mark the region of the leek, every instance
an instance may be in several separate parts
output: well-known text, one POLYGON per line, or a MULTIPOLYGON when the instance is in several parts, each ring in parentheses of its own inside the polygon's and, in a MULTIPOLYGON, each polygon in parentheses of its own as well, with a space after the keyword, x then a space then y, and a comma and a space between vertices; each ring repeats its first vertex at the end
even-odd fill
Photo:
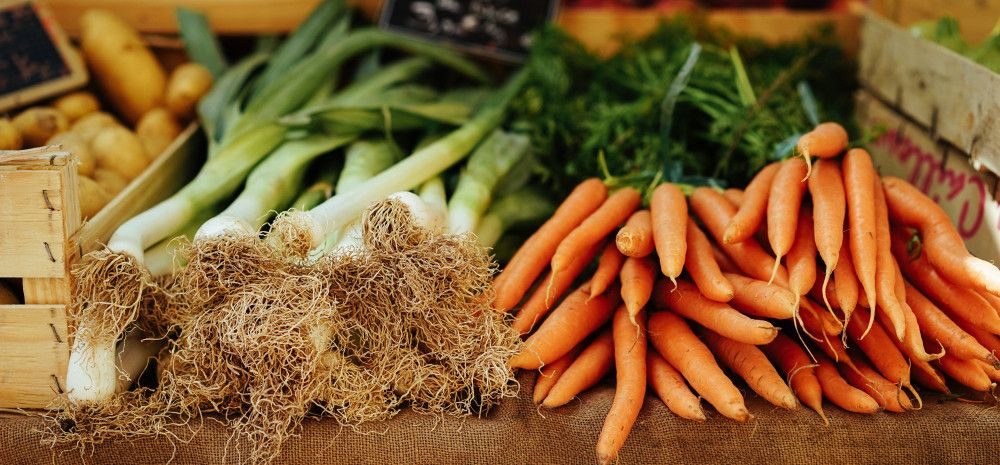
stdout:
POLYGON ((393 142, 386 140, 376 141, 358 141, 351 145, 346 154, 344 167, 337 182, 335 193, 341 194, 349 191, 401 160, 403 155, 399 148, 393 142))
POLYGON ((218 209, 210 208, 199 212, 194 219, 173 237, 164 239, 145 252, 145 257, 147 268, 151 276, 156 277, 165 276, 173 274, 176 265, 184 266, 184 258, 177 256, 183 244, 192 240, 203 223, 218 214, 218 209))
MULTIPOLYGON (((319 176, 311 185, 301 192, 297 198, 292 202, 292 208, 299 210, 308 210, 328 199, 332 197, 337 179, 341 169, 339 165, 332 162, 321 163, 318 168, 320 172, 319 176)), ((336 161, 341 161, 339 156, 336 161)))
POLYGON ((474 231, 480 218, 489 206, 492 194, 501 178, 507 175, 515 165, 524 159, 531 144, 526 136, 507 133, 498 130, 485 139, 471 156, 460 178, 454 193, 448 202, 448 221, 450 232, 458 234, 474 231))
POLYGON ((443 217, 447 219, 447 200, 444 182, 439 175, 427 181, 420 186, 417 193, 425 202, 443 217))
POLYGON ((529 188, 525 188, 498 199, 490 208, 480 221, 475 231, 477 237, 482 245, 486 247, 493 247, 506 231, 516 226, 528 223, 540 222, 554 213, 556 206, 551 200, 535 190, 529 188))

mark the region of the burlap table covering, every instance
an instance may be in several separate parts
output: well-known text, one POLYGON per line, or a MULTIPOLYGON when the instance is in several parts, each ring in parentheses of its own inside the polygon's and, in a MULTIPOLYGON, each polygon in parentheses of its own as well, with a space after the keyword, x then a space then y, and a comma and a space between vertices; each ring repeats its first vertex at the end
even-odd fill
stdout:
MULTIPOLYGON (((937 463, 985 464, 1000 463, 1000 412, 993 404, 973 404, 930 397, 921 412, 867 416, 852 415, 827 404, 831 425, 826 428, 815 414, 803 408, 793 412, 776 409, 751 394, 746 401, 756 419, 742 425, 713 414, 707 423, 699 424, 677 418, 655 397, 648 397, 637 423, 622 452, 620 463, 755 463, 773 465, 792 463, 906 464, 937 463)), ((522 376, 521 397, 507 400, 486 419, 443 419, 420 415, 407 410, 390 420, 373 426, 374 432, 363 433, 339 426, 331 421, 306 421, 301 436, 286 442, 280 463, 394 464, 399 463, 444 464, 488 463, 492 465, 557 463, 586 464, 594 462, 594 445, 614 395, 607 385, 584 394, 581 400, 556 411, 538 411, 529 399, 534 376, 522 376)), ((40 443, 40 418, 5 414, 0 416, 0 465, 73 464, 159 464, 172 459, 174 465, 239 463, 238 458, 224 453, 230 430, 213 421, 206 421, 201 431, 189 443, 172 445, 166 440, 111 441, 97 447, 93 455, 80 456, 76 453, 57 455, 40 443)))

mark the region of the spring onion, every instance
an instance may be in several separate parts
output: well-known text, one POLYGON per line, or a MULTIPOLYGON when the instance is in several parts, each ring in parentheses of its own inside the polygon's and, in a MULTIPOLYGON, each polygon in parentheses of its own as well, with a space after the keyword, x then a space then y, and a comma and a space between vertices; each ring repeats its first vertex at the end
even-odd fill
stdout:
POLYGON ((502 178, 527 155, 530 145, 527 136, 508 133, 498 130, 485 139, 471 156, 460 178, 454 193, 448 202, 448 221, 450 232, 458 234, 474 231, 480 218, 489 206, 492 194, 498 182, 502 178))
POLYGON ((555 205, 551 200, 534 189, 524 188, 520 190, 498 199, 492 204, 487 212, 478 223, 475 233, 481 244, 486 247, 493 247, 506 231, 513 227, 527 223, 538 222, 552 215, 555 210, 555 205))

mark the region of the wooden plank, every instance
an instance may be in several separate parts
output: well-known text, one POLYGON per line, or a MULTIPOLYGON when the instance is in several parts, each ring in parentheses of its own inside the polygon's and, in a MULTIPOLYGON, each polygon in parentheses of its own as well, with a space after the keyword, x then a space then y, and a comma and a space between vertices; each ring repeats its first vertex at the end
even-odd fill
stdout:
POLYGON ((859 79, 864 88, 930 130, 932 138, 941 137, 972 157, 973 165, 984 166, 994 173, 1000 173, 1000 76, 962 56, 928 41, 917 39, 896 25, 874 13, 868 13, 864 17, 861 33, 862 46, 859 59, 859 79))
POLYGON ((0 169, 9 170, 15 170, 19 167, 29 166, 33 169, 37 169, 46 165, 55 167, 65 165, 71 162, 72 156, 67 152, 58 150, 53 148, 55 146, 42 146, 23 150, 11 151, 6 151, 0 150, 0 169))
POLYGON ((868 147, 881 174, 895 176, 906 179, 932 198, 947 212, 971 252, 981 258, 1000 264, 1000 204, 996 196, 998 185, 996 174, 976 172, 965 154, 947 142, 933 140, 925 128, 896 112, 870 94, 860 90, 856 99, 856 114, 858 122, 866 126, 881 126, 887 130, 868 147))
POLYGON ((67 304, 71 303, 72 293, 70 280, 67 276, 66 278, 26 278, 22 280, 24 299, 24 304, 67 304))
POLYGON ((190 124, 151 166, 138 177, 121 193, 91 219, 84 224, 71 240, 71 247, 78 253, 86 253, 99 248, 104 245, 118 227, 127 220, 173 194, 194 177, 203 160, 198 158, 204 155, 203 146, 205 142, 197 124, 190 124))
POLYGON ((68 339, 64 306, 56 305, 25 305, 21 306, 0 306, 0 392, 0 408, 44 408, 64 385, 69 353, 68 339))
POLYGON ((36 170, 0 171, 0 227, 0 277, 31 277, 48 278, 65 276, 67 251, 64 242, 66 232, 64 227, 62 185, 64 176, 58 170, 44 169, 36 170))
POLYGON ((960 23, 962 36, 968 41, 977 43, 985 39, 995 25, 995 21, 1000 14, 1000 0, 871 0, 870 5, 872 9, 893 22, 907 28, 917 21, 933 21, 945 15, 958 19, 960 23))

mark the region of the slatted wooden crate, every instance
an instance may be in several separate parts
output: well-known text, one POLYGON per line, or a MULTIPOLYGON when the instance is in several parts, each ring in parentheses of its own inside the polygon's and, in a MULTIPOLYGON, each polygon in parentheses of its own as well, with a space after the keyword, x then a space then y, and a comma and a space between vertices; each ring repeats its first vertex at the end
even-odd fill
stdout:
POLYGON ((193 176, 201 162, 203 138, 196 125, 190 125, 151 166, 93 218, 81 224, 75 163, 71 155, 57 147, 44 147, 18 151, 0 152, 0 278, 15 278, 23 289, 24 305, 0 305, 0 408, 42 408, 63 388, 70 345, 70 332, 66 322, 71 296, 71 268, 74 262, 85 253, 101 246, 121 223, 172 194, 193 176))

